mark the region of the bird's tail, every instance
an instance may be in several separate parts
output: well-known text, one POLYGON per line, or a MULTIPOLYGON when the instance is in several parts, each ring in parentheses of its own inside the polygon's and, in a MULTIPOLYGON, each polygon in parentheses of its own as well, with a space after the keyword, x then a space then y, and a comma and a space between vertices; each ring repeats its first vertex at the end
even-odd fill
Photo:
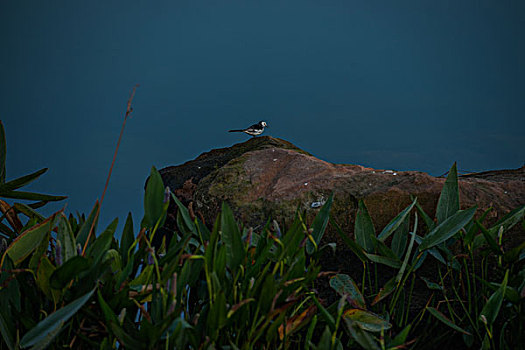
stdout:
POLYGON ((244 130, 230 130, 227 132, 244 132, 244 130))

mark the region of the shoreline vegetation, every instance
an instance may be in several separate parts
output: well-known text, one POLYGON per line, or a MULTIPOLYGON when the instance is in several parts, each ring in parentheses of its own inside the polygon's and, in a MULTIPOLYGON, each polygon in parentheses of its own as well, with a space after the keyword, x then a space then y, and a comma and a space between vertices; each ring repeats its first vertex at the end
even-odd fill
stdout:
POLYGON ((131 212, 127 217, 120 240, 114 239, 118 219, 97 231, 98 219, 126 121, 130 113, 136 86, 131 94, 104 192, 89 214, 67 215, 63 209, 45 218, 39 211, 42 206, 66 197, 27 192, 19 190, 45 173, 44 169, 14 180, 6 180, 5 164, 6 146, 4 127, 0 122, 0 242, 1 263, 0 282, 0 349, 123 349, 426 349, 450 346, 454 348, 517 349, 525 343, 525 242, 507 246, 508 234, 511 229, 525 230, 525 206, 518 207, 493 224, 485 224, 490 209, 476 216, 476 207, 460 210, 457 166, 452 166, 441 191, 434 219, 425 212, 416 198, 378 232, 363 200, 359 200, 353 232, 344 232, 330 216, 333 195, 325 201, 310 226, 299 209, 285 228, 269 217, 263 227, 255 229, 237 221, 231 208, 224 202, 213 224, 205 224, 165 186, 158 171, 153 166, 144 192, 144 215, 139 228, 134 226, 131 212), (322 238, 330 225, 360 268, 352 274, 324 270, 323 261, 341 247, 322 238), (169 232, 159 232, 166 220, 170 203, 176 207, 176 228, 169 232), (423 285, 425 293, 419 293, 417 285, 423 285))

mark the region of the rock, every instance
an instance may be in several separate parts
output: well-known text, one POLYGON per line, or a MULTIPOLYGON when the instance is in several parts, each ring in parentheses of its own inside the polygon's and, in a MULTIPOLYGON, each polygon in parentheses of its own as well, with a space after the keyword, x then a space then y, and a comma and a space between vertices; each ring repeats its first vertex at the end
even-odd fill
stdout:
MULTIPOLYGON (((352 235, 358 200, 363 199, 368 208, 378 232, 403 209, 411 203, 411 197, 417 197, 420 204, 431 217, 435 217, 435 209, 445 178, 431 176, 423 172, 383 170, 368 168, 359 165, 333 164, 319 159, 283 140, 266 136, 254 138, 242 143, 204 153, 195 159, 178 166, 164 168, 160 172, 164 181, 184 203, 191 206, 209 225, 213 223, 222 202, 226 201, 233 209, 238 219, 256 229, 264 225, 269 217, 285 224, 292 220, 297 209, 306 213, 306 219, 310 222, 333 191, 334 197, 331 215, 345 232, 352 235)), ((478 214, 492 207, 488 220, 493 223, 514 208, 525 204, 525 166, 519 169, 494 171, 464 175, 459 178, 461 209, 478 205, 478 214)), ((326 236, 326 242, 335 241, 341 243, 338 236, 329 230, 326 236)), ((519 230, 517 239, 523 239, 523 230, 519 230)))
MULTIPOLYGON (((310 224, 330 194, 335 193, 331 216, 348 235, 353 235, 356 211, 359 199, 364 200, 378 232, 416 197, 426 213, 433 217, 445 178, 431 176, 423 172, 372 169, 357 165, 333 164, 319 159, 303 151, 286 141, 270 137, 257 137, 233 146, 210 151, 182 165, 165 168, 160 171, 165 185, 170 187, 182 202, 189 206, 191 212, 201 217, 208 226, 212 225, 223 201, 227 201, 240 221, 258 231, 270 217, 285 225, 293 219, 297 209, 306 214, 306 219, 310 224)), ((519 169, 494 171, 464 175, 459 178, 460 202, 462 209, 478 205, 477 216, 492 206, 488 223, 493 223, 512 210, 525 204, 525 166, 519 169)), ((337 254, 324 254, 322 261, 323 270, 348 273, 356 280, 361 280, 362 264, 345 245, 329 224, 322 243, 337 242, 337 254)), ((418 279, 416 283, 410 311, 413 316, 425 306, 432 292, 418 279)), ((331 303, 336 302, 338 297, 328 285, 327 281, 320 281, 316 286, 320 297, 331 303)), ((513 231, 506 235, 511 247, 525 239, 522 225, 516 225, 513 231)), ((172 203, 165 228, 165 234, 175 228, 177 208, 172 203)), ((379 276, 379 285, 383 285, 396 272, 382 265, 383 269, 379 276)), ((425 264, 418 273, 432 279, 435 275, 433 264, 425 264)))

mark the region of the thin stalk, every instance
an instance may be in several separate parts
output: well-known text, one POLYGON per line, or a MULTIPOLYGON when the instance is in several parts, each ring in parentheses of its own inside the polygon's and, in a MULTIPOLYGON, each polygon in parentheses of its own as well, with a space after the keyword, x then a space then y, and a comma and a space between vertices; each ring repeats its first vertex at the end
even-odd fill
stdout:
POLYGON ((469 275, 468 265, 465 259, 463 259, 463 261, 465 269, 467 286, 467 297, 469 302, 468 303, 468 313, 470 314, 472 311, 472 297, 473 297, 471 293, 470 274, 469 275))
POLYGON ((415 284, 415 274, 413 274, 409 293, 408 295, 409 295, 408 303, 406 311, 404 320, 402 322, 401 326, 404 327, 405 327, 408 321, 409 314, 410 310, 411 301, 412 299, 413 291, 415 284))
POLYGON ((133 111, 131 104, 135 94, 136 88, 140 85, 136 84, 133 88, 127 103, 127 107, 123 123, 121 129, 116 147, 113 158, 106 181, 105 185, 98 208, 87 238, 82 251, 82 256, 85 256, 86 249, 94 230, 95 223, 97 222, 100 212, 101 207, 107 190, 112 173, 113 168, 115 163, 124 130, 126 123, 127 119, 133 111))
POLYGON ((472 319, 470 315, 470 313, 466 308, 464 304, 461 300, 456 288, 452 284, 452 288, 456 296, 456 297, 460 303, 460 304, 464 311, 472 327, 476 333, 481 342, 483 339, 478 331, 476 324, 472 319))
POLYGON ((378 269, 377 264, 374 264, 374 271, 375 287, 374 292, 378 291, 379 287, 378 286, 378 269))
POLYGON ((453 309, 451 306, 451 304, 446 294, 445 286, 443 277, 439 268, 438 270, 440 278, 441 284, 443 287, 443 296, 445 299, 448 311, 449 311, 451 321, 454 323, 455 323, 454 312, 453 314, 453 309))
POLYGON ((367 276, 368 282, 370 293, 371 294, 375 293, 374 292, 373 288, 372 287, 372 282, 370 272, 371 269, 369 267, 367 270, 367 276))
POLYGON ((362 281, 361 286, 362 284, 361 290, 362 288, 361 293, 363 295, 365 295, 365 291, 366 277, 367 266, 367 262, 363 261, 363 268, 362 281))

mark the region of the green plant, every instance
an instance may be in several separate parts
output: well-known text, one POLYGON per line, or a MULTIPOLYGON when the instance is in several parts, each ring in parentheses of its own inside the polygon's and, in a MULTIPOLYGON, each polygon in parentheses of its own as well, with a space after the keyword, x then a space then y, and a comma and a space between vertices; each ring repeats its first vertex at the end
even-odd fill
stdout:
MULTIPOLYGON (((165 243, 156 251, 150 242, 165 219, 168 204, 160 175, 153 167, 145 193, 145 214, 140 232, 135 239, 131 215, 127 219, 120 245, 114 238, 117 221, 112 222, 106 229, 89 243, 85 258, 77 251, 76 245, 91 226, 98 210, 97 205, 82 225, 75 225, 60 212, 23 232, 4 254, 2 282, 11 281, 0 291, 7 306, 2 308, 0 322, 3 338, 10 350, 17 347, 74 346, 78 348, 89 348, 100 342, 102 348, 114 348, 117 342, 129 349, 168 348, 198 348, 230 343, 240 348, 273 347, 283 343, 284 348, 301 341, 302 335, 296 332, 310 320, 316 310, 310 288, 319 271, 316 261, 317 248, 308 257, 306 245, 307 240, 317 243, 313 236, 320 238, 323 234, 314 229, 311 236, 299 214, 286 233, 281 236, 279 226, 272 232, 268 224, 258 235, 250 229, 240 229, 226 203, 211 232, 173 196, 179 207, 178 222, 179 232, 175 232, 169 244, 165 243), (15 325, 8 323, 10 319, 20 320, 15 325), (30 238, 34 242, 29 246, 24 242, 30 238), (57 237, 50 235, 53 230, 57 231, 57 237), (41 310, 36 316, 34 310, 41 310)), ((316 222, 327 220, 328 210, 323 210, 316 222)))
POLYGON ((525 244, 521 243, 505 252, 503 248, 503 234, 524 219, 525 207, 517 208, 488 229, 481 224, 488 212, 483 213, 478 219, 474 216, 476 207, 460 210, 457 172, 455 163, 449 173, 439 199, 434 220, 421 208, 416 199, 377 234, 364 202, 360 200, 355 223, 354 240, 350 239, 332 220, 333 225, 345 243, 363 263, 361 289, 348 275, 335 275, 329 283, 346 301, 347 306, 340 311, 335 304, 330 307, 336 315, 343 318, 347 325, 347 334, 363 347, 371 349, 397 348, 412 343, 414 347, 434 347, 456 338, 454 334, 461 334, 465 345, 470 348, 475 345, 490 348, 510 349, 523 343, 524 326, 523 305, 525 269, 523 265, 525 244), (412 304, 416 283, 420 284, 424 282, 428 289, 426 305, 421 307, 412 304), (433 271, 440 278, 435 283, 420 273, 423 265, 427 271, 433 271), (393 276, 380 287, 378 282, 386 273, 393 276), (496 262, 497 270, 488 274, 489 261, 496 262), (362 321, 356 321, 355 317, 365 317, 373 326, 362 321), (418 217, 422 217, 423 225, 419 225, 418 217), (430 255, 434 261, 425 262, 430 255), (435 331, 436 326, 440 330, 437 337, 435 331), (422 229, 428 233, 424 234, 417 233, 422 229), (405 343, 411 334, 413 339, 405 343))
POLYGON ((22 232, 26 228, 43 221, 44 217, 35 210, 50 202, 63 200, 68 197, 51 195, 22 191, 19 189, 35 181, 49 169, 44 168, 35 172, 6 182, 6 140, 4 127, 0 120, 0 198, 10 200, 25 201, 23 202, 16 202, 12 204, 0 199, 0 211, 2 214, 0 218, 0 234, 7 244, 22 232), (22 215, 28 219, 25 224, 22 215))

